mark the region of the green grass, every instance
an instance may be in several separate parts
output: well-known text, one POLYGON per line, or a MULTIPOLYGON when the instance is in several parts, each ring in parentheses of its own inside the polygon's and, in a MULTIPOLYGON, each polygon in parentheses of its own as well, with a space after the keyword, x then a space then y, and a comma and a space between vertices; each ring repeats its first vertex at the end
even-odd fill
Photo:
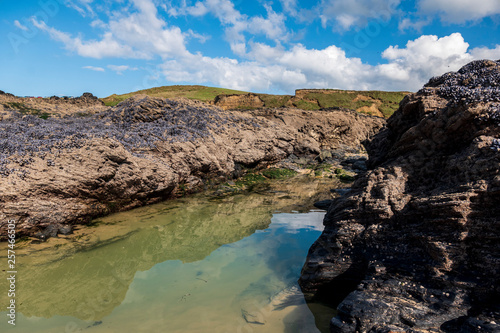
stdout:
POLYGON ((114 94, 102 99, 106 106, 113 106, 132 96, 140 94, 145 94, 153 97, 174 98, 185 97, 185 98, 203 101, 213 101, 216 96, 223 94, 246 94, 247 92, 222 88, 209 87, 196 85, 176 85, 172 86, 165 86, 152 88, 120 95, 114 94))
POLYGON ((294 106, 300 109, 307 110, 317 110, 321 108, 321 107, 314 103, 304 100, 300 100, 296 102, 294 102, 294 106))
MULTIPOLYGON (((326 92, 310 92, 303 97, 308 100, 316 100, 321 108, 341 107, 355 110, 365 106, 370 106, 374 103, 380 103, 379 110, 384 116, 386 118, 390 117, 399 107, 399 103, 408 92, 396 92, 374 91, 353 91, 331 90, 326 90, 326 92), (368 100, 355 100, 359 95, 368 97, 368 100)), ((301 106, 297 105, 297 107, 302 108, 301 106)))
POLYGON ((288 95, 275 95, 261 94, 257 94, 264 103, 265 107, 273 108, 277 108, 285 106, 292 96, 288 95))
MULTIPOLYGON (((386 119, 390 116, 399 108, 399 103, 408 92, 363 91, 348 91, 332 89, 326 89, 324 90, 312 90, 306 93, 303 98, 293 102, 293 106, 305 110, 316 110, 323 108, 341 107, 355 110, 365 106, 370 106, 373 104, 379 104, 378 109, 386 119), (359 95, 366 96, 369 100, 360 100, 354 101, 359 95)), ((166 86, 147 89, 120 95, 115 94, 102 99, 106 106, 113 106, 134 95, 140 94, 144 94, 155 97, 170 98, 175 98, 184 97, 190 99, 204 101, 214 101, 215 97, 219 95, 242 94, 248 94, 244 91, 221 88, 209 87, 197 85, 175 85, 173 86, 166 86)), ((257 94, 264 103, 264 107, 273 108, 278 108, 292 105, 290 100, 294 96, 284 95, 257 94)), ((243 110, 254 108, 242 106, 239 108, 243 110)))

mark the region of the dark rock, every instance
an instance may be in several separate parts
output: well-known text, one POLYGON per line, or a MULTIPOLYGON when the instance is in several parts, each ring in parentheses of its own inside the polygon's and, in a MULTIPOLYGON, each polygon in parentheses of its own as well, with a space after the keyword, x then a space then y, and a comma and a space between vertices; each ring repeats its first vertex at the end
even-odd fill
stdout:
POLYGON ((362 160, 359 160, 354 163, 353 162, 352 168, 357 171, 366 171, 367 169, 366 161, 362 160))
POLYGON ((370 170, 355 181, 350 192, 333 203, 325 218, 325 230, 310 250, 299 283, 309 300, 320 299, 338 306, 338 316, 331 323, 331 332, 500 332, 500 326, 500 192, 500 149, 497 142, 500 137, 500 61, 478 61, 465 66, 458 72, 434 78, 418 93, 409 95, 401 102, 399 110, 389 119, 386 129, 379 133, 368 147, 370 170), (337 293, 347 293, 342 298, 336 297, 337 293))
POLYGON ((314 207, 319 208, 317 209, 328 210, 331 204, 332 204, 333 200, 323 200, 314 203, 314 207))
POLYGON ((336 193, 340 196, 343 196, 347 194, 352 189, 348 188, 342 188, 340 189, 333 189, 330 191, 336 193))
POLYGON ((7 93, 1 90, 0 91, 0 95, 2 95, 10 97, 14 97, 16 96, 10 93, 7 93))

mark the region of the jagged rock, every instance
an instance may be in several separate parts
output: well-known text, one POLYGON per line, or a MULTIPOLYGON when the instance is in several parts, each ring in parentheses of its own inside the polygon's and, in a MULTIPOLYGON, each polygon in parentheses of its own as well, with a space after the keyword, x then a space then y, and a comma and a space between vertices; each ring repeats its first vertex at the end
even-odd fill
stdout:
POLYGON ((377 135, 368 149, 370 170, 353 184, 351 191, 333 203, 326 216, 324 232, 311 248, 299 283, 310 301, 320 300, 338 304, 338 316, 331 321, 331 332, 496 332, 500 331, 500 219, 500 61, 476 61, 464 67, 458 73, 449 73, 433 79, 419 92, 408 96, 401 102, 399 110, 389 119, 386 129, 377 135))

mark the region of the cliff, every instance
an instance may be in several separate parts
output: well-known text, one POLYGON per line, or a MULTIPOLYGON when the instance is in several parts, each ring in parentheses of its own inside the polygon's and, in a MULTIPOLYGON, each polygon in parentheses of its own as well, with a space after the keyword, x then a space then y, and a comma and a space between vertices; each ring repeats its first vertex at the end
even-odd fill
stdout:
POLYGON ((475 61, 456 72, 433 78, 418 92, 405 97, 396 113, 389 119, 386 128, 375 137, 369 149, 369 171, 355 182, 350 192, 332 203, 325 218, 325 230, 310 250, 299 282, 310 301, 320 301, 338 305, 338 316, 331 320, 330 332, 500 332, 500 204, 500 61, 475 61))

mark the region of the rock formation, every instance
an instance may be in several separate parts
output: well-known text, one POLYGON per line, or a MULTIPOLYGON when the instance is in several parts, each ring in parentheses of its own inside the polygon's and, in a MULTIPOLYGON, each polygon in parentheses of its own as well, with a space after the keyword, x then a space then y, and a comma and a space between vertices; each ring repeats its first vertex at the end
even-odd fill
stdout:
POLYGON ((198 102, 183 100, 176 101, 144 96, 136 96, 100 113, 93 115, 43 119, 14 112, 0 123, 0 235, 6 235, 7 221, 13 218, 18 224, 17 229, 19 236, 28 235, 43 238, 69 232, 74 223, 86 223, 94 217, 159 201, 176 195, 177 191, 188 193, 203 189, 211 182, 218 182, 235 177, 242 168, 263 167, 281 160, 291 155, 316 157, 322 151, 343 146, 356 147, 379 131, 386 120, 345 111, 325 111, 317 112, 292 109, 263 110, 249 112, 227 111, 198 102))
POLYGON ((251 93, 247 94, 241 95, 218 95, 214 100, 214 104, 219 107, 225 110, 232 109, 254 109, 263 107, 264 103, 258 95, 251 93))
POLYGON ((82 116, 93 114, 104 111, 108 109, 101 100, 90 93, 85 93, 78 97, 61 97, 53 96, 48 98, 34 97, 18 97, 11 94, 0 91, 0 120, 10 117, 10 113, 2 112, 4 110, 15 110, 25 114, 49 117, 60 117, 77 115, 82 116))
POLYGON ((338 304, 338 315, 331 320, 330 332, 500 332, 500 324, 500 61, 475 61, 456 72, 433 78, 420 92, 408 96, 401 102, 399 110, 389 119, 386 129, 377 135, 369 148, 369 171, 355 182, 350 192, 332 203, 325 219, 325 231, 311 248, 299 283, 309 299, 338 304))

